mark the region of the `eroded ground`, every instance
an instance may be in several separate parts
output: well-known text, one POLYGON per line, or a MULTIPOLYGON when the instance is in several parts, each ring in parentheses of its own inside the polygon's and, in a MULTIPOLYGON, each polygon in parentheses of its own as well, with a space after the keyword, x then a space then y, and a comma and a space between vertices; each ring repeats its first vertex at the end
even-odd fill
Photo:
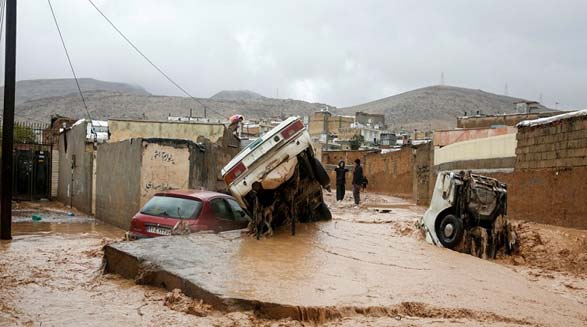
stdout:
MULTIPOLYGON (((305 227, 306 233, 313 233, 318 251, 329 252, 343 262, 365 261, 364 266, 375 280, 385 280, 392 284, 365 291, 362 299, 344 298, 344 290, 362 285, 361 272, 347 276, 348 283, 340 285, 342 297, 334 300, 342 301, 350 307, 381 300, 373 297, 385 297, 385 311, 375 307, 359 312, 350 310, 344 315, 324 320, 325 325, 340 326, 430 326, 451 325, 458 326, 587 325, 587 314, 581 309, 587 305, 586 258, 586 232, 521 222, 522 249, 519 255, 490 262, 430 246, 424 242, 414 224, 423 210, 400 199, 368 194, 365 207, 355 209, 349 201, 332 205, 334 221, 305 227), (433 285, 435 267, 431 262, 441 263, 465 280, 455 280, 455 289, 437 288, 433 285), (377 276, 378 266, 401 270, 416 268, 430 270, 416 270, 411 274, 377 276), (510 289, 527 282, 531 293, 517 294, 510 289), (472 294, 480 293, 479 307, 468 305, 472 294), (490 284, 500 275, 514 277, 502 283, 490 284), (438 301, 438 292, 442 293, 445 301, 438 301), (378 252, 378 247, 384 247, 386 251, 378 252), (549 309, 540 314, 541 307, 549 309), (409 280, 409 275, 418 280, 409 280)), ((177 325, 220 326, 297 326, 315 324, 311 322, 264 319, 252 312, 222 312, 178 292, 142 285, 109 274, 101 275, 102 245, 122 239, 122 231, 99 223, 78 214, 72 220, 57 209, 43 214, 43 223, 31 223, 28 210, 14 225, 14 241, 0 244, 0 325, 51 326, 154 326, 177 325)), ((301 284, 312 277, 311 271, 304 270, 296 277, 301 284)), ((317 304, 321 301, 319 296, 307 300, 308 304, 317 304)), ((282 285, 269 285, 265 291, 269 293, 282 285)), ((245 256, 254 249, 249 247, 240 249, 245 256)), ((316 287, 318 293, 330 292, 316 287)), ((277 239, 263 240, 275 244, 277 239)), ((332 273, 336 276, 336 267, 332 267, 332 273)))

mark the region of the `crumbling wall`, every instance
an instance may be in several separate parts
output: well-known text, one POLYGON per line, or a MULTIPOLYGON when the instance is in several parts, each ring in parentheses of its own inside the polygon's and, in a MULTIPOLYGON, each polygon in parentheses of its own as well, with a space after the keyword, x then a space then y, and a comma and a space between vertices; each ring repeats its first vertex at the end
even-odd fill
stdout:
POLYGON ((227 191, 226 186, 221 175, 221 169, 234 157, 240 152, 240 144, 230 131, 227 129, 221 139, 214 143, 203 137, 198 138, 198 144, 193 147, 190 151, 190 176, 189 187, 195 189, 202 188, 215 191, 223 192, 227 191))
POLYGON ((93 144, 86 142, 86 123, 83 122, 60 134, 59 145, 59 178, 57 194, 57 199, 67 205, 71 204, 77 209, 86 213, 91 213, 92 209, 92 192, 93 170, 93 144))
POLYGON ((123 229, 128 229, 132 218, 140 208, 140 189, 141 171, 143 152, 142 143, 140 139, 131 139, 119 142, 102 144, 98 146, 97 155, 96 194, 96 218, 123 229))

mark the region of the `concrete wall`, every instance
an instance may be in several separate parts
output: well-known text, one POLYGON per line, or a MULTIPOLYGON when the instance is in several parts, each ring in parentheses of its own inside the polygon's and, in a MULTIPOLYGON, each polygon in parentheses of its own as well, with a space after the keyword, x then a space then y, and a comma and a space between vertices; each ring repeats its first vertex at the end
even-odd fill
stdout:
POLYGON ((140 139, 133 139, 119 142, 102 144, 98 146, 97 155, 96 201, 96 218, 124 229, 128 229, 130 220, 140 207, 140 190, 141 170, 143 154, 142 151, 142 143, 140 139))
POLYGON ((561 120, 549 124, 545 124, 531 127, 521 127, 518 132, 517 137, 518 145, 516 151, 517 156, 516 169, 522 170, 548 168, 576 167, 587 166, 587 117, 584 116, 561 120))
POLYGON ((440 148, 436 147, 434 151, 434 164, 438 165, 449 162, 456 161, 487 159, 514 157, 516 152, 516 134, 507 134, 481 139, 477 139, 456 143, 440 148))
POLYGON ((171 189, 197 189, 201 188, 223 192, 226 188, 219 171, 236 153, 239 149, 226 146, 222 143, 212 143, 202 139, 197 143, 187 140, 161 139, 132 139, 119 142, 103 144, 98 147, 97 160, 96 209, 96 218, 106 221, 124 229, 128 228, 132 217, 155 193, 171 189))
POLYGON ((185 142, 167 141, 162 140, 158 141, 151 141, 143 140, 142 145, 142 159, 140 169, 140 208, 149 201, 155 193, 172 189, 187 189, 189 184, 190 154, 189 143, 185 142))
POLYGON ((413 153, 413 176, 412 199, 419 205, 426 205, 430 203, 431 191, 434 185, 434 181, 431 180, 431 173, 434 168, 433 164, 434 150, 432 143, 425 143, 415 147, 413 153))
POLYGON ((226 128, 223 124, 219 124, 184 122, 152 121, 142 121, 113 119, 108 121, 110 133, 110 142, 116 142, 127 139, 136 138, 158 138, 181 139, 189 140, 197 142, 199 137, 204 137, 214 143, 224 136, 226 128))
POLYGON ((93 148, 93 144, 86 144, 86 123, 84 122, 61 134, 59 144, 59 172, 57 198, 60 201, 68 205, 72 203, 75 208, 86 213, 91 213, 92 205, 93 157, 92 159, 93 148), (72 162, 75 161, 75 165, 72 170, 72 162))
POLYGON ((501 135, 510 134, 515 134, 517 130, 515 127, 505 126, 507 127, 491 128, 480 128, 462 129, 440 130, 434 131, 433 142, 435 146, 443 147, 455 143, 470 140, 484 138, 501 135))

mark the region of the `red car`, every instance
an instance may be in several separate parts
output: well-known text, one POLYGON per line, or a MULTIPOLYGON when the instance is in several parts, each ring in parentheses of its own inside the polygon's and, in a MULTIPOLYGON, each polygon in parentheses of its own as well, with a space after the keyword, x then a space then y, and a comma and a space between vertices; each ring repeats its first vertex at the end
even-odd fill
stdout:
POLYGON ((128 236, 132 239, 170 235, 177 231, 178 233, 187 232, 210 231, 219 232, 229 230, 241 229, 247 227, 250 218, 232 196, 216 192, 188 190, 179 191, 175 190, 155 194, 136 215, 132 218, 130 230, 128 236))

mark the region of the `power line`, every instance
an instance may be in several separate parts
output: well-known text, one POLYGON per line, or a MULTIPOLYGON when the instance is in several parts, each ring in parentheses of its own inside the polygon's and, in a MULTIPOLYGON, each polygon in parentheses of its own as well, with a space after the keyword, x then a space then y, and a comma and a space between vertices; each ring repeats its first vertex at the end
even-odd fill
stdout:
POLYGON ((2 38, 4 22, 4 15, 6 2, 5 0, 1 2, 0 7, 0 41, 2 38))
POLYGON ((189 93, 181 86, 152 61, 129 39, 107 16, 96 6, 92 0, 87 0, 98 12, 112 27, 137 53, 141 56, 154 68, 172 84, 179 90, 190 98, 198 103, 204 110, 204 114, 206 117, 206 110, 210 111, 221 117, 225 117, 223 115, 215 111, 208 108, 199 100, 193 96, 189 93))
POLYGON ((54 21, 61 40, 70 68, 75 80, 76 85, 83 103, 84 107, 90 121, 90 124, 92 124, 92 120, 82 91, 73 65, 68 52, 67 48, 56 17, 53 7, 50 0, 47 0, 51 11, 52 16, 54 21))

